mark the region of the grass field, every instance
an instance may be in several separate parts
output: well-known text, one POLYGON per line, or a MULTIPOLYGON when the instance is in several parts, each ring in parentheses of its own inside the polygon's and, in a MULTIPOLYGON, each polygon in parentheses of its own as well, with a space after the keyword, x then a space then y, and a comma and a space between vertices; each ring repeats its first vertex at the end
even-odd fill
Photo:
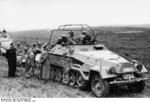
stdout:
MULTIPOLYGON (((3 58, 0 59, 1 64, 0 71, 0 82, 2 83, 0 87, 2 88, 0 88, 1 94, 0 92, 0 97, 8 96, 9 97, 94 97, 91 91, 80 90, 76 88, 72 88, 62 84, 50 81, 47 83, 43 83, 43 81, 36 78, 31 78, 29 79, 23 78, 22 74, 19 74, 24 72, 18 68, 18 76, 17 78, 11 79, 4 78, 2 77, 7 76, 7 64, 5 59, 3 58), (14 93, 16 94, 11 94, 14 93)), ((97 37, 97 40, 101 43, 105 44, 109 49, 129 59, 136 59, 144 63, 144 64, 149 71, 150 71, 150 42, 150 29, 146 28, 128 27, 94 27, 96 33, 97 33, 101 32, 98 30, 102 29, 105 33, 101 34, 97 37)), ((31 42, 35 42, 39 40, 42 42, 44 42, 48 41, 50 32, 47 30, 36 30, 32 31, 26 31, 14 32, 10 33, 13 39, 17 42, 19 42, 31 44, 31 42)), ((150 76, 148 72, 148 76, 149 80, 147 82, 146 80, 146 85, 145 89, 143 93, 137 94, 130 93, 127 89, 120 89, 114 94, 110 97, 150 97, 150 76)))

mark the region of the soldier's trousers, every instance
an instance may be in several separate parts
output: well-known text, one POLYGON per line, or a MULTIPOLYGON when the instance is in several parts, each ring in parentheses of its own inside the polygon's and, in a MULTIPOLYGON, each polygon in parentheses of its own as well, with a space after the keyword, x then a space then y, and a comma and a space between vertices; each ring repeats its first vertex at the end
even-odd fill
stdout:
POLYGON ((9 67, 8 72, 8 76, 11 77, 15 77, 16 73, 16 59, 14 58, 15 59, 12 58, 10 59, 8 59, 8 65, 9 67), (12 59, 13 59, 13 60, 12 61, 12 59))

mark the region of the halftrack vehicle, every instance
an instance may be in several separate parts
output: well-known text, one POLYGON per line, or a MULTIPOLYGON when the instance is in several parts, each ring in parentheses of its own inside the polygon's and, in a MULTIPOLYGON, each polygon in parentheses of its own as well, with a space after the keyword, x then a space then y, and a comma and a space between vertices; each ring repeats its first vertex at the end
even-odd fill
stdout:
POLYGON ((89 85, 94 94, 98 97, 101 97, 108 96, 111 86, 120 86, 127 85, 128 89, 134 92, 141 92, 144 90, 146 77, 144 77, 144 75, 147 71, 147 70, 144 65, 139 63, 135 61, 131 61, 109 50, 102 44, 100 44, 96 43, 96 35, 94 34, 94 30, 90 27, 86 25, 78 24, 80 25, 63 25, 58 28, 59 29, 52 30, 52 32, 50 36, 50 46, 54 46, 50 49, 48 56, 48 58, 50 65, 50 79, 52 79, 56 81, 61 82, 70 86, 76 86, 81 87, 81 88, 86 86, 89 85), (89 35, 91 37, 91 41, 88 42, 90 43, 84 44, 80 43, 74 44, 57 44, 57 42, 61 37, 62 35, 66 35, 69 39, 70 37, 69 32, 73 32, 76 37, 82 35, 82 31, 86 31, 89 35))

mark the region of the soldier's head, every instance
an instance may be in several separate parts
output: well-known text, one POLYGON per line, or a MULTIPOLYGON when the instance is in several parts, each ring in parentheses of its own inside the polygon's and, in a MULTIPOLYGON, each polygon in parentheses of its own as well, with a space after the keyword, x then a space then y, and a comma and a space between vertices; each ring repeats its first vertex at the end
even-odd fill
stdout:
POLYGON ((29 45, 28 44, 25 45, 28 49, 29 45))
POLYGON ((37 42, 37 47, 41 48, 41 42, 37 42))
POLYGON ((64 35, 63 33, 62 38, 62 43, 65 43, 63 44, 67 43, 67 35, 64 35))
POLYGON ((70 37, 74 37, 74 32, 70 31, 69 33, 70 37))
POLYGON ((87 35, 87 31, 82 31, 82 35, 87 35))
POLYGON ((33 44, 32 47, 35 48, 36 46, 36 44, 33 44))
POLYGON ((3 33, 7 33, 5 29, 3 29, 2 33, 3 31, 3 33))
POLYGON ((20 44, 18 42, 17 47, 20 47, 20 44))

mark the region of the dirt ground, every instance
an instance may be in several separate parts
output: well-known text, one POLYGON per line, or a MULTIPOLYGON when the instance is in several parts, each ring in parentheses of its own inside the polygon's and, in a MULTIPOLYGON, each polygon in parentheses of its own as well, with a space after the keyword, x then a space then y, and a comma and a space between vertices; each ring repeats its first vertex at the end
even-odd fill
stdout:
MULTIPOLYGON (((26 78, 24 77, 23 72, 24 74, 24 69, 22 68, 17 68, 17 77, 15 78, 7 78, 7 74, 8 68, 6 61, 4 58, 1 58, 0 63, 0 84, 1 82, 0 89, 0 97, 7 97, 20 98, 24 97, 33 98, 62 98, 66 97, 77 98, 84 98, 95 97, 91 91, 90 89, 85 90, 81 90, 77 88, 70 87, 58 82, 55 82, 50 80, 47 82, 43 81, 36 77, 26 78)), ((149 79, 146 83, 146 85, 145 89, 142 93, 138 94, 131 93, 126 87, 123 87, 118 89, 117 92, 111 92, 110 97, 136 97, 134 98, 143 97, 150 97, 150 81, 149 79)), ((149 77, 150 79, 150 76, 148 76, 149 77)))

